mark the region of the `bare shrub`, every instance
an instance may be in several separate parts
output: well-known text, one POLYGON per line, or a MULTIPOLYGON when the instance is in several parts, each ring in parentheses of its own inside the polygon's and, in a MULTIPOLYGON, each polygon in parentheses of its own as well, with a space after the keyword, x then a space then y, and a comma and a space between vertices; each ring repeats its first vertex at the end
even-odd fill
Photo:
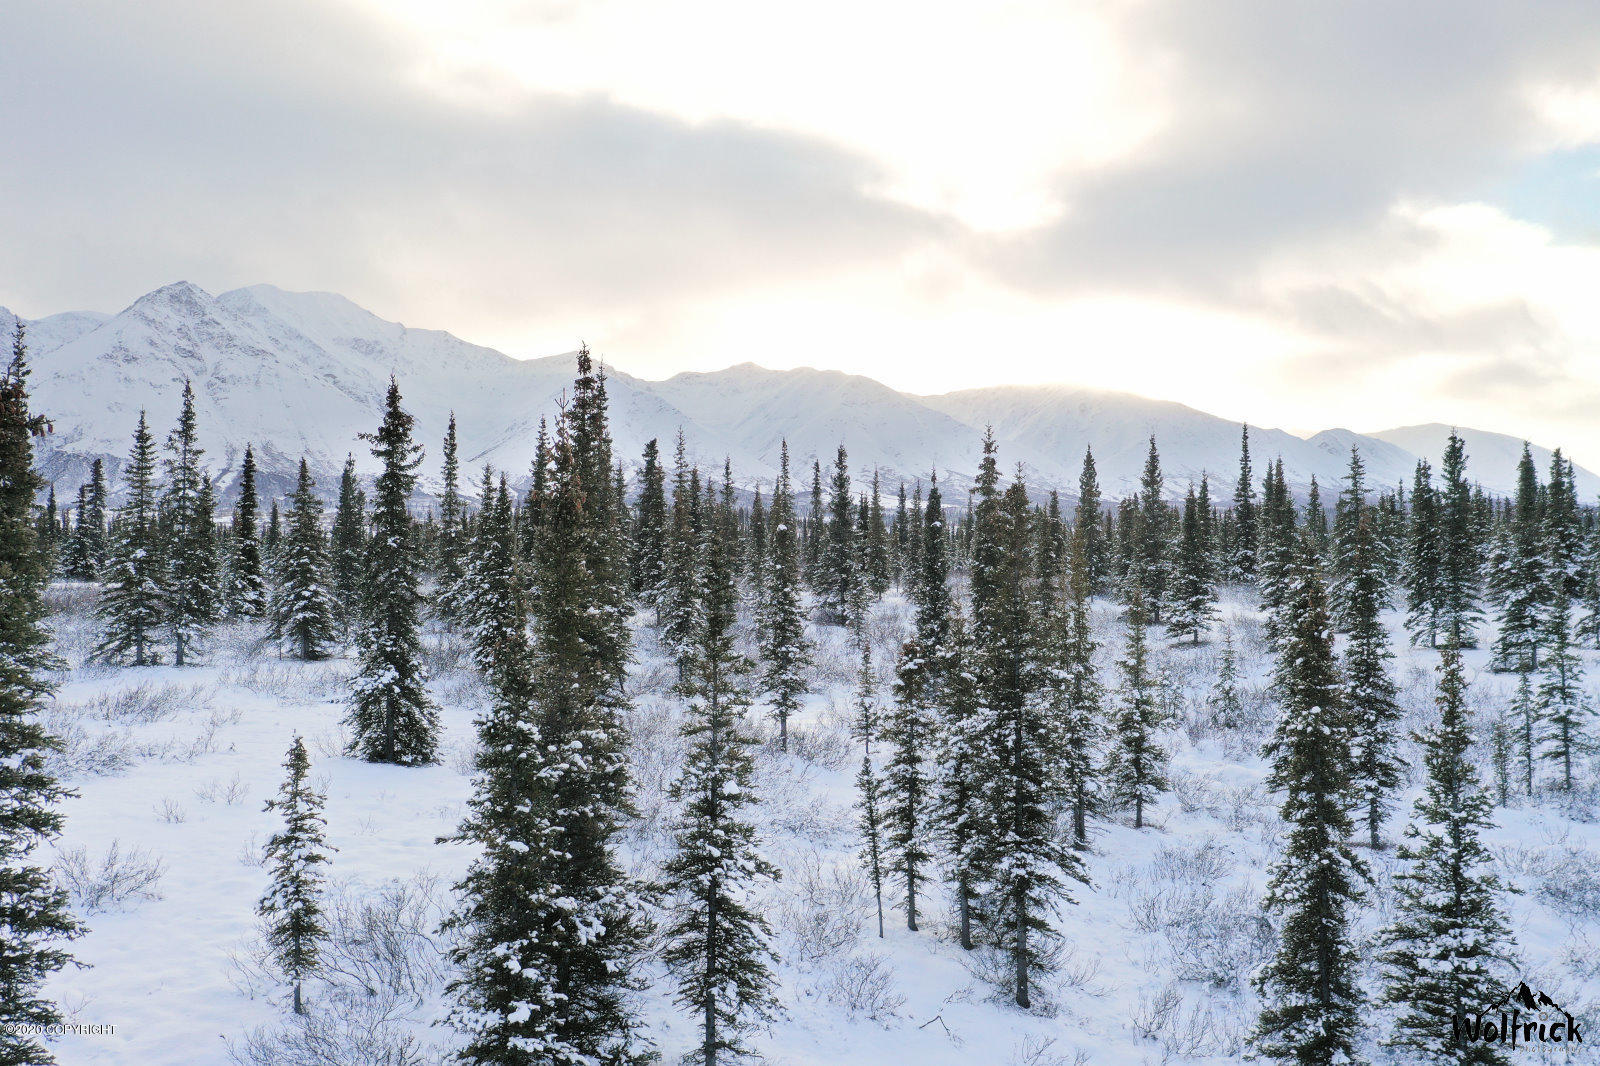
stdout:
POLYGON ((393 1011, 393 1004, 382 999, 350 994, 341 990, 331 994, 326 1003, 317 1003, 306 1015, 292 1016, 280 1024, 253 1029, 239 1042, 229 1041, 228 1052, 231 1061, 242 1066, 419 1066, 439 1060, 429 1053, 393 1011))
POLYGON ((779 912, 779 923, 789 942, 788 957, 801 963, 815 965, 841 956, 858 941, 867 912, 869 890, 863 875, 856 867, 827 864, 816 850, 801 854, 785 872, 786 898, 779 912))
POLYGON ((1129 1022, 1135 1033, 1144 1039, 1156 1040, 1166 1034, 1182 1005, 1182 998, 1175 984, 1169 983, 1155 994, 1139 993, 1136 1003, 1129 1013, 1129 1022))
POLYGON ((54 867, 56 877, 69 894, 78 913, 89 914, 120 909, 136 901, 159 899, 158 885, 165 871, 161 861, 139 848, 123 851, 119 840, 114 839, 99 859, 92 859, 84 846, 60 851, 54 867))
POLYGON ((906 998, 896 992, 893 971, 887 959, 881 955, 856 953, 848 956, 832 967, 822 986, 823 993, 830 1002, 853 1014, 859 1015, 884 1025, 899 1017, 906 998))
POLYGON ((181 824, 186 822, 188 817, 187 810, 169 797, 165 797, 156 804, 154 808, 158 817, 164 822, 181 824))
POLYGON ((1060 1048, 1056 1038, 1030 1034, 1024 1036, 1014 1048, 1007 1060, 1007 1066, 1085 1066, 1089 1061, 1088 1053, 1080 1049, 1072 1049, 1070 1056, 1065 1049, 1060 1048))
POLYGON ((194 790, 196 796, 204 802, 212 804, 220 803, 227 806, 239 805, 249 793, 237 772, 227 782, 217 778, 210 779, 194 790))

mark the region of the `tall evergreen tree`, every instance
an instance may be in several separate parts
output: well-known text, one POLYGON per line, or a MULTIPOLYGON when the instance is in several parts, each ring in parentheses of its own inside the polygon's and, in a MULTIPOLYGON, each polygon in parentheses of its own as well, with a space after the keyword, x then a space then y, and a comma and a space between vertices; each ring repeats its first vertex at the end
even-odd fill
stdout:
POLYGON ((384 419, 377 433, 363 435, 382 467, 375 486, 372 538, 368 547, 364 584, 366 607, 358 638, 359 666, 354 680, 347 721, 351 728, 350 752, 373 762, 419 765, 434 762, 437 749, 437 712, 424 687, 418 617, 420 603, 418 558, 408 508, 422 451, 412 440, 414 418, 402 408, 398 384, 392 379, 386 395, 384 419))
POLYGON ((788 720, 809 688, 806 673, 810 660, 810 646, 805 637, 797 521, 790 478, 787 441, 781 444, 779 476, 773 490, 770 549, 768 555, 768 571, 761 585, 760 622, 760 655, 763 666, 762 682, 779 726, 780 748, 787 751, 788 720))
POLYGON ((1094 640, 1091 619, 1092 567, 1076 533, 1070 541, 1066 597, 1060 637, 1062 650, 1054 683, 1060 691, 1059 722, 1061 741, 1055 765, 1071 808, 1072 832, 1075 847, 1084 848, 1088 845, 1087 817, 1095 803, 1096 752, 1103 732, 1104 694, 1093 659, 1098 646, 1094 640))
POLYGON ((834 625, 853 620, 849 609, 858 599, 857 586, 863 579, 855 529, 847 454, 842 444, 837 451, 830 487, 825 548, 822 559, 820 594, 825 616, 834 625))
POLYGON ((1418 460, 1414 480, 1407 543, 1405 577, 1407 614, 1406 623, 1414 644, 1426 636, 1429 647, 1435 647, 1443 622, 1442 585, 1443 552, 1438 494, 1432 482, 1431 468, 1426 460, 1418 460))
POLYGON ((107 520, 107 486, 102 459, 96 458, 91 465, 91 477, 76 515, 75 538, 78 543, 78 555, 82 562, 81 577, 92 580, 99 576, 106 563, 108 553, 107 520))
POLYGON ((112 541, 103 578, 105 588, 96 611, 106 630, 93 658, 105 662, 131 661, 132 666, 153 665, 159 661, 158 641, 166 615, 167 571, 163 549, 155 474, 155 446, 142 411, 125 471, 126 491, 112 528, 112 541))
MULTIPOLYGON (((604 643, 603 622, 589 607, 597 577, 587 566, 587 499, 566 419, 559 422, 536 533, 540 571, 537 593, 529 594, 510 493, 502 479, 497 491, 487 487, 474 542, 470 582, 475 658, 494 697, 478 724, 480 740, 474 796, 456 839, 482 847, 461 885, 463 902, 445 923, 462 934, 454 955, 464 974, 452 987, 457 999, 451 1020, 470 1037, 458 1060, 486 1064, 620 1064, 644 1061, 648 1053, 628 1000, 639 984, 629 973, 643 928, 631 887, 615 861, 614 838, 626 809, 626 765, 608 671, 595 661, 593 648, 604 643), (539 641, 528 637, 530 615, 539 641)), ((610 493, 609 478, 597 490, 610 493)))
POLYGON ((875 896, 879 939, 885 936, 883 889, 885 877, 882 808, 882 782, 874 761, 873 746, 878 730, 877 679, 872 664, 870 644, 863 641, 861 663, 856 687, 854 731, 863 744, 863 760, 856 779, 857 791, 858 829, 861 836, 861 857, 875 896))
POLYGON ((1541 608, 1551 590, 1551 571, 1547 563, 1540 488, 1529 445, 1524 441, 1514 507, 1503 526, 1488 577, 1488 586, 1498 603, 1499 630, 1494 646, 1493 668, 1527 673, 1537 668, 1541 608))
POLYGON ((230 572, 230 608, 235 615, 250 618, 260 618, 268 612, 268 592, 266 575, 261 552, 258 523, 259 504, 256 485, 256 466, 251 445, 247 444, 243 459, 239 497, 234 510, 231 533, 233 541, 232 566, 230 572))
POLYGON ((1235 489, 1233 511, 1235 528, 1234 537, 1235 550, 1231 561, 1234 573, 1241 580, 1254 580, 1257 570, 1258 533, 1256 499, 1249 448, 1249 430, 1246 424, 1241 431, 1241 447, 1239 477, 1235 489))
POLYGON ((1352 782, 1364 808, 1370 847, 1380 848, 1380 832, 1390 795, 1403 779, 1403 763, 1397 751, 1395 731, 1401 712, 1387 664, 1392 659, 1387 631, 1380 618, 1387 596, 1373 514, 1363 509, 1349 538, 1343 562, 1347 569, 1344 602, 1348 639, 1344 662, 1349 734, 1353 757, 1352 782))
POLYGON ((1133 808, 1135 828, 1144 828, 1146 810, 1169 786, 1166 774, 1168 754, 1159 742, 1158 732, 1166 724, 1167 714, 1157 693, 1157 683, 1149 664, 1145 617, 1142 602, 1137 595, 1126 611, 1126 639, 1124 657, 1117 662, 1123 683, 1112 721, 1111 754, 1108 769, 1111 798, 1121 806, 1133 808))
POLYGON ((49 432, 49 421, 29 410, 25 333, 19 320, 14 337, 12 357, 0 378, 0 932, 0 1062, 37 1065, 54 1061, 33 1033, 63 1020, 59 1008, 42 994, 45 981, 72 960, 63 945, 82 931, 67 909, 67 895, 45 867, 34 864, 34 852, 58 838, 63 821, 58 804, 72 795, 51 773, 46 759, 59 746, 38 720, 51 688, 46 673, 60 665, 49 652, 42 592, 50 577, 30 515, 41 482, 33 466, 33 437, 49 432))
POLYGON ((889 536, 882 509, 881 486, 878 470, 874 470, 868 511, 865 542, 862 551, 864 578, 873 596, 881 596, 888 588, 891 582, 891 558, 889 536))
POLYGON ((660 459, 657 439, 653 438, 645 444, 640 482, 641 486, 637 507, 637 522, 634 536, 631 573, 633 594, 656 611, 656 623, 660 624, 660 597, 668 547, 668 517, 665 489, 665 475, 660 459))
POLYGON ((170 629, 176 666, 184 666, 217 619, 221 602, 217 561, 212 538, 213 514, 205 504, 204 473, 199 462, 204 453, 198 444, 194 394, 191 383, 185 382, 180 418, 167 440, 166 481, 162 510, 168 564, 164 619, 170 629))
POLYGON ((698 470, 690 467, 681 430, 678 437, 674 471, 671 528, 659 607, 663 620, 663 637, 669 645, 678 651, 680 678, 683 672, 687 648, 692 640, 700 606, 703 563, 703 514, 698 470))
POLYGON ((1363 999, 1356 980, 1358 960, 1350 938, 1351 910, 1361 904, 1366 870, 1347 842, 1352 828, 1346 806, 1350 785, 1349 757, 1345 747, 1345 712, 1322 579, 1309 545, 1302 544, 1292 578, 1293 591, 1274 684, 1281 708, 1278 723, 1265 752, 1273 762, 1267 785, 1284 796, 1281 813, 1289 828, 1284 850, 1271 869, 1264 906, 1283 920, 1277 955, 1258 972, 1255 984, 1266 1002, 1251 1038, 1256 1052, 1264 1057, 1311 1066, 1358 1062, 1363 999))
POLYGON ((337 630, 335 601, 327 585, 330 570, 326 542, 322 527, 322 503, 315 490, 306 459, 301 459, 296 490, 291 500, 284 542, 278 556, 277 602, 274 606, 275 632, 279 639, 288 641, 299 659, 320 660, 329 656, 337 630))
POLYGON ((1440 560, 1439 577, 1439 597, 1442 625, 1447 638, 1461 648, 1476 647, 1476 628, 1481 619, 1478 597, 1480 566, 1471 489, 1466 477, 1466 455, 1464 442, 1453 430, 1445 450, 1442 466, 1443 483, 1439 499, 1440 560))
POLYGON ((939 648, 926 643, 920 630, 903 646, 897 666, 893 700, 883 728, 883 740, 887 750, 883 782, 882 818, 885 829, 884 847, 889 871, 902 891, 908 931, 918 931, 923 887, 929 880, 934 832, 930 811, 936 782, 934 762, 937 723, 934 713, 939 691, 939 648))
MULTIPOLYGON (((1358 567, 1356 561, 1357 527, 1368 509, 1365 465, 1356 446, 1352 445, 1344 486, 1336 502, 1329 557, 1330 591, 1330 608, 1337 630, 1348 633, 1349 624, 1347 603, 1352 576, 1358 567)), ((1380 532, 1374 523, 1373 536, 1378 537, 1380 532)))
POLYGON ((1503 977, 1509 960, 1509 929, 1498 898, 1504 887, 1494 872, 1494 860, 1480 836, 1493 825, 1492 805, 1481 788, 1470 756, 1471 736, 1464 700, 1466 685, 1458 652, 1448 645, 1440 664, 1439 722, 1423 736, 1427 782, 1398 855, 1408 867, 1396 877, 1397 917, 1381 934, 1384 1001, 1400 1009, 1387 1045, 1404 1050, 1410 1061, 1461 1064, 1504 1064, 1508 1058, 1498 1044, 1460 1041, 1446 1036, 1447 1026, 1506 1001, 1510 991, 1503 977))
POLYGON ((459 488, 458 447, 455 414, 451 411, 442 450, 442 490, 439 502, 439 523, 432 561, 435 578, 435 604, 438 615, 448 624, 455 625, 463 621, 462 584, 465 573, 467 538, 467 513, 459 488))
POLYGON ((1596 745, 1583 728, 1594 712, 1590 699, 1583 687, 1583 667, 1581 658, 1572 648, 1570 634, 1570 606, 1565 594, 1554 596, 1545 610, 1540 639, 1544 654, 1537 691, 1538 716, 1541 728, 1542 757, 1560 765, 1562 791, 1573 789, 1573 764, 1575 758, 1594 749, 1596 745))
POLYGON ((1102 496, 1092 450, 1086 446, 1079 482, 1079 496, 1074 518, 1074 535, 1078 541, 1089 579, 1091 595, 1105 592, 1110 568, 1110 552, 1102 530, 1102 496))
POLYGON ((677 1001, 699 1018, 698 1044, 689 1058, 705 1066, 748 1054, 742 1035, 751 1024, 770 1019, 778 1013, 768 924, 749 898, 755 881, 777 877, 778 870, 760 856, 758 838, 746 810, 752 802, 753 761, 743 712, 749 700, 743 683, 749 664, 737 651, 734 634, 738 601, 735 518, 725 505, 711 517, 704 585, 704 606, 692 647, 683 692, 691 700, 685 734, 691 742, 687 761, 670 794, 684 805, 675 832, 675 852, 662 867, 667 883, 676 886, 662 956, 677 986, 677 1001))
POLYGON ((288 773, 277 797, 267 802, 265 810, 278 812, 283 819, 283 829, 270 838, 264 850, 270 873, 269 888, 258 904, 258 912, 265 921, 267 942, 277 965, 293 987, 293 1009, 296 1014, 306 1014, 302 993, 302 982, 317 972, 323 944, 329 935, 321 903, 323 876, 319 868, 328 862, 327 852, 334 850, 325 841, 324 799, 308 781, 310 762, 302 740, 296 735, 284 765, 288 773))
POLYGON ((1172 562, 1170 551, 1170 514, 1164 499, 1165 481, 1155 440, 1152 435, 1142 477, 1139 498, 1139 532, 1135 575, 1144 609, 1151 623, 1161 624, 1171 584, 1172 562))
POLYGON ((1196 645, 1215 617, 1217 596, 1205 521, 1195 491, 1192 485, 1185 500, 1179 543, 1174 562, 1171 615, 1168 627, 1173 636, 1188 636, 1196 645))
POLYGON ((340 487, 330 537, 331 577, 342 631, 347 638, 361 622, 361 605, 364 599, 367 539, 366 534, 366 498, 356 474, 353 456, 348 456, 341 475, 340 487))

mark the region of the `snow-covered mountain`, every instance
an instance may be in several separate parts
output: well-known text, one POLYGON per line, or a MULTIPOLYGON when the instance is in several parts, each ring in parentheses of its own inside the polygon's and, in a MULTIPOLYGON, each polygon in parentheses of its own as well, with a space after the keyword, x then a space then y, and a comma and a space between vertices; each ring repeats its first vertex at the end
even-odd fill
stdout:
MULTIPOLYGON (((437 477, 437 449, 452 410, 457 414, 463 466, 470 472, 487 463, 521 481, 530 465, 539 418, 554 416, 574 374, 572 354, 520 361, 441 331, 415 329, 379 318, 336 293, 292 293, 265 284, 214 295, 183 281, 152 291, 116 315, 72 311, 27 322, 36 408, 52 416, 57 430, 41 450, 42 469, 64 497, 74 493, 95 457, 119 470, 141 409, 162 438, 176 414, 183 381, 194 382, 208 463, 225 494, 232 486, 246 442, 255 446, 268 492, 285 491, 302 454, 328 492, 347 453, 369 474, 373 463, 356 434, 375 427, 390 375, 396 377, 430 456, 424 470, 437 477)), ((1170 491, 1177 494, 1205 473, 1227 497, 1237 471, 1240 425, 1176 403, 1064 385, 992 387, 926 397, 900 393, 868 377, 810 369, 774 371, 746 362, 728 369, 649 381, 611 370, 609 387, 618 457, 635 465, 646 441, 659 437, 665 457, 680 427, 696 460, 710 468, 730 457, 740 484, 769 484, 777 471, 780 441, 788 440, 798 483, 815 458, 826 465, 842 442, 859 477, 878 469, 889 487, 935 470, 958 488, 970 483, 984 429, 992 425, 1006 471, 1021 463, 1032 485, 1074 493, 1084 449, 1093 446, 1103 488, 1114 499, 1136 488, 1151 434, 1158 440, 1170 491)), ((1437 464, 1449 427, 1428 424, 1365 435, 1332 428, 1305 439, 1277 429, 1251 427, 1258 476, 1267 461, 1282 455, 1290 483, 1303 492, 1314 476, 1329 489, 1342 477, 1352 445, 1361 450, 1374 484, 1408 480, 1419 455, 1437 464)), ((1465 428, 1470 473, 1492 493, 1512 490, 1520 440, 1465 428)), ((1600 494, 1600 478, 1580 468, 1578 488, 1585 499, 1600 494)), ((0 308, 0 328, 9 333, 12 315, 0 308)), ((1535 448, 1542 474, 1550 452, 1535 448)))

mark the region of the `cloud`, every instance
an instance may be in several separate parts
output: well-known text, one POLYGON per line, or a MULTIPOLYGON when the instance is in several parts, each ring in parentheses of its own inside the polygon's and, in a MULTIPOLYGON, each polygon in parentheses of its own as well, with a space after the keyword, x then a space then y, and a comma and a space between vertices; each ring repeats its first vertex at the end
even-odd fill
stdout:
POLYGON ((496 82, 439 84, 415 39, 351 11, 307 0, 269 5, 206 5, 150 0, 138 3, 30 5, 7 20, 7 60, 0 64, 0 116, 9 138, 0 156, 0 285, 8 299, 38 313, 86 303, 112 309, 161 282, 187 276, 213 289, 264 280, 335 289, 408 321, 437 314, 487 327, 556 305, 574 317, 624 305, 788 280, 887 258, 943 232, 943 220, 865 192, 880 176, 875 162, 817 139, 732 121, 690 122, 615 103, 603 96, 543 93, 496 82))
POLYGON ((1494 0, 1304 4, 1268 0, 1218 0, 1201 4, 1152 2, 1124 6, 1123 46, 1161 71, 1168 108, 1164 128, 1134 152, 1104 167, 1063 172, 1058 187, 1065 211, 1055 223, 991 242, 987 252, 994 266, 1013 282, 1053 291, 1097 286, 1197 292, 1216 298, 1248 298, 1279 260, 1311 245, 1380 225, 1400 201, 1457 202, 1475 198, 1558 135, 1549 101, 1560 88, 1589 87, 1600 69, 1600 7, 1584 0, 1554 0, 1537 8, 1494 0))

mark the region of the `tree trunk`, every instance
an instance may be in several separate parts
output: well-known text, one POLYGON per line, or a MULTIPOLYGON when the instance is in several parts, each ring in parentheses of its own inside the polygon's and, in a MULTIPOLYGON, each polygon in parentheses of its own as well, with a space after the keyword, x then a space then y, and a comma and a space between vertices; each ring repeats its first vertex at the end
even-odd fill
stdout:
POLYGON ((1016 928, 1014 954, 1015 976, 1015 1001, 1017 1006, 1023 1009, 1030 1009, 1028 953, 1026 907, 1022 899, 1018 898, 1016 902, 1016 928))
POLYGON ((293 989, 293 1012, 297 1015, 302 1015, 306 1014, 303 1004, 302 997, 302 989, 301 982, 295 981, 293 989))
POLYGON ((965 950, 972 950, 974 945, 971 934, 971 918, 970 891, 964 876, 960 879, 958 886, 960 934, 960 945, 965 950))

